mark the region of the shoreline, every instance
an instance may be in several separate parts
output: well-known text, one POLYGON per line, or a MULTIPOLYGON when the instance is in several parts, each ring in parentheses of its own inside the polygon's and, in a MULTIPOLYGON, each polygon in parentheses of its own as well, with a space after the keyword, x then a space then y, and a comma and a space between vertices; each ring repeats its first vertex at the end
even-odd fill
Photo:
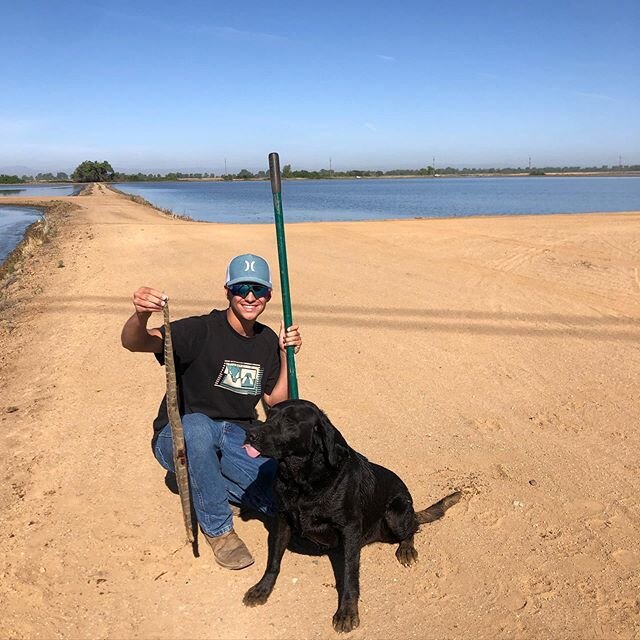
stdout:
MULTIPOLYGON (((169 208, 163 208, 158 206, 147 200, 143 197, 135 194, 129 194, 122 191, 110 183, 105 183, 104 186, 111 191, 140 205, 151 208, 160 214, 168 216, 174 219, 178 219, 186 221, 198 221, 191 217, 187 215, 177 214, 169 208)), ((200 222, 210 222, 208 221, 199 221, 200 222)))
POLYGON ((72 202, 68 202, 52 197, 50 202, 36 202, 32 200, 7 204, 0 202, 0 206, 15 207, 22 207, 36 209, 41 212, 41 218, 28 225, 25 229, 22 238, 5 258, 0 261, 0 293, 4 289, 7 279, 14 276, 15 272, 20 270, 25 260, 34 254, 42 244, 49 241, 55 232, 62 218, 67 216, 76 208, 72 202))
MULTIPOLYGON (((464 498, 440 520, 415 534, 420 563, 408 571, 398 565, 392 545, 374 544, 362 550, 360 634, 368 637, 485 637, 489 628, 502 637, 590 637, 596 628, 603 637, 633 637, 638 634, 640 491, 640 278, 639 274, 640 212, 453 219, 306 223, 287 226, 287 247, 294 317, 306 341, 296 361, 301 394, 323 408, 351 445, 367 457, 392 469, 404 480, 420 508, 459 488, 464 498)), ((266 606, 251 609, 241 605, 244 592, 259 579, 266 561, 267 533, 258 519, 236 519, 235 525, 257 560, 254 566, 234 574, 217 567, 203 544, 198 558, 185 546, 179 499, 165 487, 163 471, 150 453, 151 425, 164 390, 164 373, 150 354, 131 354, 119 346, 120 327, 133 310, 130 299, 136 287, 147 284, 168 292, 174 320, 225 306, 222 282, 229 257, 251 250, 277 266, 276 242, 271 226, 178 221, 100 187, 87 196, 64 199, 74 210, 59 213, 56 233, 22 264, 18 275, 4 287, 0 308, 0 449, 0 553, 4 559, 0 592, 4 628, 9 637, 173 638, 180 640, 239 637, 272 640, 331 637, 336 595, 331 564, 326 557, 287 552, 276 589, 266 606)), ((277 328, 281 316, 278 283, 263 322, 277 328)))

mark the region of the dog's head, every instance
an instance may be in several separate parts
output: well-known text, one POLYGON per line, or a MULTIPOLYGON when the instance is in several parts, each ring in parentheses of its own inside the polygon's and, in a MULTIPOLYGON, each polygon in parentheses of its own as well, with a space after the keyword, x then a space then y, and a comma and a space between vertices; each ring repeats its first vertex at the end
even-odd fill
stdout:
POLYGON ((248 433, 245 443, 267 457, 282 460, 293 457, 304 458, 321 453, 327 466, 335 467, 348 451, 348 445, 340 433, 331 423, 325 414, 312 402, 301 400, 288 400, 272 407, 264 424, 248 433))

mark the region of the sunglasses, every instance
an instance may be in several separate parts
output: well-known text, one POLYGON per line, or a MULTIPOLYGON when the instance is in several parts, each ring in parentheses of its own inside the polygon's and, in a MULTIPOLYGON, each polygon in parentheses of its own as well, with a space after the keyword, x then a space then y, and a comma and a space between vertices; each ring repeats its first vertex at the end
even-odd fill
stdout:
POLYGON ((265 285, 254 283, 236 283, 238 284, 229 285, 228 289, 233 295, 242 297, 243 299, 247 297, 250 291, 257 298, 266 297, 270 291, 270 288, 265 285))

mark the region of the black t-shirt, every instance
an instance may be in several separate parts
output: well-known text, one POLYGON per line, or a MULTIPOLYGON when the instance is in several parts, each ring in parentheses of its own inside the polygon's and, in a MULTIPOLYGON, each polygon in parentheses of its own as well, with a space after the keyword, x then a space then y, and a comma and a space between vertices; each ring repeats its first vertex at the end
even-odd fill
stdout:
MULTIPOLYGON (((202 413, 214 419, 225 420, 246 426, 255 419, 255 407, 264 393, 271 393, 279 376, 280 362, 278 338, 273 330, 257 321, 254 325, 254 337, 241 336, 227 322, 226 311, 214 310, 208 315, 189 317, 171 323, 172 338, 180 402, 180 414, 202 413)), ((157 417, 154 422, 154 440, 167 423, 166 394, 160 405, 157 417)), ((160 364, 164 365, 164 353, 155 354, 160 364)), ((164 339, 164 327, 161 331, 164 339)))

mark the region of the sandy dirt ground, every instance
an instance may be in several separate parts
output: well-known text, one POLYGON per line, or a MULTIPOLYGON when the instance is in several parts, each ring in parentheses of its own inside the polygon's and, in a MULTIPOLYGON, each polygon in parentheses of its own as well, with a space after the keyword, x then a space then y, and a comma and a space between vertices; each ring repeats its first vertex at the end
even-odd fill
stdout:
MULTIPOLYGON (((287 235, 294 315, 304 334, 304 345, 297 362, 301 396, 319 404, 357 450, 396 471, 407 482, 417 507, 424 507, 457 488, 464 498, 439 522, 424 526, 415 538, 421 561, 413 569, 400 566, 390 545, 371 545, 362 552, 360 626, 350 638, 640 638, 640 429, 640 213, 634 213, 289 225, 287 235)), ((218 567, 204 546, 198 558, 185 543, 178 497, 165 486, 164 473, 150 452, 151 423, 164 389, 164 372, 149 354, 132 354, 120 347, 120 328, 132 311, 131 294, 141 284, 166 290, 175 318, 224 307, 223 280, 227 261, 235 254, 253 250, 276 264, 274 227, 207 224, 172 219, 97 186, 91 195, 71 199, 81 208, 57 219, 57 235, 20 267, 3 291, 0 306, 0 620, 0 637, 17 638, 335 638, 330 620, 338 602, 329 559, 287 552, 275 591, 264 607, 244 608, 242 594, 261 577, 266 562, 266 530, 258 520, 237 521, 236 528, 257 557, 254 566, 234 574, 218 567)), ((271 326, 280 322, 280 297, 278 291, 264 317, 271 326)))

